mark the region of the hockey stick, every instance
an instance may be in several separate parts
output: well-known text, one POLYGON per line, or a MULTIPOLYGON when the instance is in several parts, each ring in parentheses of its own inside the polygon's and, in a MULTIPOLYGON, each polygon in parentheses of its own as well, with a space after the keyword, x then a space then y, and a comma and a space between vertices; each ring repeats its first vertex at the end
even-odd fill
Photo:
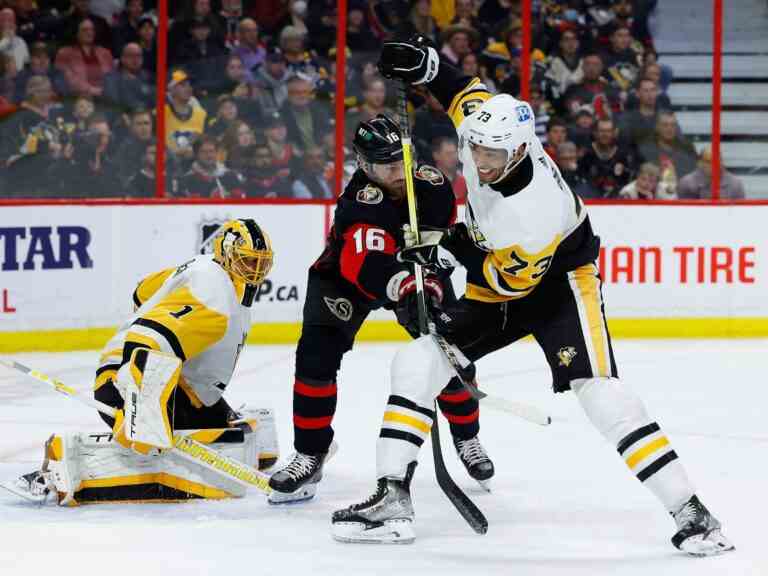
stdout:
MULTIPOLYGON (((440 487, 457 510, 477 534, 485 534, 488 529, 488 522, 483 513, 458 486, 449 474, 443 458, 439 432, 439 412, 436 398, 433 403, 435 415, 431 431, 431 439, 436 479, 440 487)), ((417 208, 413 179, 413 164, 409 121, 407 113, 407 97, 406 86, 404 82, 400 86, 400 94, 398 110, 407 198, 410 226, 418 244, 419 234, 417 208)), ((414 263, 414 274, 416 282, 417 305, 420 333, 435 336, 434 331, 429 328, 424 292, 423 273, 420 265, 414 263)))
MULTIPOLYGON (((182 458, 192 463, 200 465, 209 470, 226 476, 231 480, 247 488, 255 488, 264 493, 268 494, 272 491, 268 484, 269 475, 230 457, 225 456, 207 446, 196 441, 179 432, 174 435, 172 452, 182 458)), ((74 399, 111 417, 116 417, 116 409, 93 398, 79 394, 75 389, 41 372, 28 367, 15 361, 0 360, 0 365, 10 369, 23 373, 31 378, 48 385, 55 390, 68 397, 74 399)))

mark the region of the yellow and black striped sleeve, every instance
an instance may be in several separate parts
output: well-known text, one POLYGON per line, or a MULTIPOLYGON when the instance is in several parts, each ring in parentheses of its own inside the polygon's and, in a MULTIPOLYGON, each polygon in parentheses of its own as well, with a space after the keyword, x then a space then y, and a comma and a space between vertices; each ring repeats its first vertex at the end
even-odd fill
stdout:
POLYGON ((427 85, 431 93, 439 100, 457 129, 465 118, 474 112, 484 102, 493 96, 477 77, 470 77, 465 75, 441 56, 440 64, 437 76, 427 85))
POLYGON ((126 335, 123 351, 123 362, 130 358, 133 349, 137 347, 147 347, 176 355, 183 361, 193 358, 216 343, 225 335, 228 324, 228 316, 210 308, 194 296, 188 287, 183 286, 166 295, 160 302, 136 319, 126 335))
POLYGON ((177 268, 170 268, 148 275, 139 282, 133 294, 133 302, 136 310, 145 302, 153 296, 164 283, 174 272, 177 268))

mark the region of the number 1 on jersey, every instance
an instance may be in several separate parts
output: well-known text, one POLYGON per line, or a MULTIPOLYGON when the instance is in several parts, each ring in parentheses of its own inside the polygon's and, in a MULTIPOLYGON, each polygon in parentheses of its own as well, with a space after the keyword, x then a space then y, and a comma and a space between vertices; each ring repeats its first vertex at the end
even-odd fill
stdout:
POLYGON ((175 318, 178 319, 194 310, 193 309, 193 307, 189 305, 185 305, 184 307, 179 310, 175 312, 169 312, 170 315, 175 318))

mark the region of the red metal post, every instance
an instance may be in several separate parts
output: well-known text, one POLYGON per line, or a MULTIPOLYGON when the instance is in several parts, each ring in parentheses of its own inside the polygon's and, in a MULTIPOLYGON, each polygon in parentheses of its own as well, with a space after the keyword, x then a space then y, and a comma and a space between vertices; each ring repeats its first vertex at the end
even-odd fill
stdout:
POLYGON ((155 197, 163 197, 169 192, 165 190, 166 156, 166 140, 165 135, 166 131, 165 120, 166 84, 167 72, 167 43, 168 21, 168 0, 158 0, 158 22, 156 43, 157 47, 157 66, 156 81, 157 85, 156 96, 156 161, 155 170, 156 180, 155 197))
POLYGON ((334 192, 337 197, 342 193, 342 183, 344 159, 345 114, 346 48, 347 4, 347 0, 338 0, 337 5, 336 66, 335 120, 334 180, 334 192))
POLYGON ((712 123, 711 168, 712 172, 711 181, 711 196, 713 200, 719 200, 720 194, 721 159, 720 148, 721 126, 721 91, 722 69, 722 44, 723 40, 722 27, 723 11, 722 0, 713 0, 714 12, 713 18, 714 22, 712 88, 712 123))
POLYGON ((531 60, 531 32, 532 24, 531 8, 532 0, 523 0, 522 5, 522 16, 521 20, 522 28, 522 43, 520 65, 520 82, 521 92, 520 96, 522 100, 528 101, 530 96, 531 60))

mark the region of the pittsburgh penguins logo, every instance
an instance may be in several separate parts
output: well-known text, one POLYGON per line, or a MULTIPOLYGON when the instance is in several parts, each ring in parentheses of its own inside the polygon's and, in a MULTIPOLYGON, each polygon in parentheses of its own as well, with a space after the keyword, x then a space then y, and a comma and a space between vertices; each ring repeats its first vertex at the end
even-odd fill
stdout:
POLYGON ((349 321, 353 312, 353 307, 351 302, 345 298, 334 298, 324 297, 324 301, 333 315, 345 322, 349 321))
POLYGON ((569 367, 577 353, 576 349, 571 346, 561 348, 558 352, 557 356, 559 360, 559 365, 562 366, 569 367))
POLYGON ((421 165, 415 173, 416 178, 426 181, 433 185, 437 186, 443 184, 445 180, 443 174, 437 169, 428 165, 421 165))
POLYGON ((366 186, 358 191, 356 197, 358 202, 369 204, 378 204, 382 202, 383 198, 383 193, 381 189, 368 183, 366 186))

